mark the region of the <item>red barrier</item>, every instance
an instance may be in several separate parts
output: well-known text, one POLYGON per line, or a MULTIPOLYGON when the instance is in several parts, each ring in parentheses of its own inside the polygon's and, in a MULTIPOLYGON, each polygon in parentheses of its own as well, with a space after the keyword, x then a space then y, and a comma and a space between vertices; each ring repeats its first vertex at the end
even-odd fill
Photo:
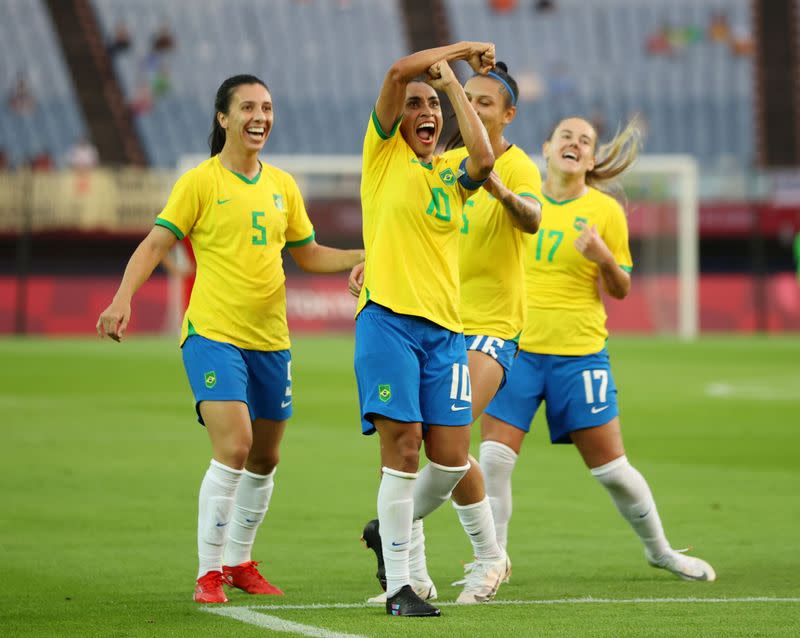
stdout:
MULTIPOLYGON (((765 307, 758 309, 758 291, 754 278, 743 275, 703 275, 700 281, 701 331, 753 332, 762 325, 770 332, 800 331, 800 287, 794 273, 782 273, 768 277, 764 283, 765 307)), ((118 284, 117 277, 73 277, 35 276, 27 281, 27 332, 33 334, 92 334, 98 315, 111 299, 118 284)), ((352 331, 355 300, 346 290, 346 275, 327 276, 291 277, 288 283, 287 305, 291 330, 297 332, 352 331)), ((671 277, 635 277, 631 294, 623 301, 608 300, 609 327, 612 333, 630 333, 674 332, 677 291, 676 280, 671 277)), ((136 295, 130 329, 132 333, 160 333, 167 327, 167 279, 157 275, 146 283, 136 295)), ((0 277, 0 335, 15 331, 17 283, 13 277, 0 277)))

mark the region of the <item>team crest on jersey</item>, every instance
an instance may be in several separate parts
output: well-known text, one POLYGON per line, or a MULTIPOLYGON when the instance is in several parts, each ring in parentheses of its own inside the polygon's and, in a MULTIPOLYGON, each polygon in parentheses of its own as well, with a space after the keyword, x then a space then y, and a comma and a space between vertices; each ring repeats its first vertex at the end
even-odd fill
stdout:
POLYGON ((440 177, 445 184, 449 186, 455 182, 456 178, 455 174, 451 168, 447 168, 439 173, 440 177))
POLYGON ((204 373, 205 384, 208 389, 212 389, 216 384, 217 379, 215 371, 211 371, 204 373))
POLYGON ((388 384, 380 384, 378 387, 378 395, 380 400, 385 403, 391 399, 391 386, 388 384))
POLYGON ((279 210, 284 210, 283 199, 281 194, 275 193, 273 195, 273 200, 275 207, 279 210))

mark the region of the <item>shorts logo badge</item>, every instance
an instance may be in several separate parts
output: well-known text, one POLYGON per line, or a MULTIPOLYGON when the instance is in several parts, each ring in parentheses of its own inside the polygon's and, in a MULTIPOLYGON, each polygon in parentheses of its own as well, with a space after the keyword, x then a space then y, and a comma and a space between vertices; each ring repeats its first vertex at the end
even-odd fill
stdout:
POLYGON ((391 399, 391 386, 388 384, 380 384, 378 387, 378 395, 380 400, 385 403, 391 399))
POLYGON ((456 178, 454 173, 451 168, 448 168, 443 171, 439 173, 440 177, 445 184, 449 186, 455 182, 456 178))
POLYGON ((204 373, 205 384, 208 389, 212 389, 216 384, 217 379, 215 371, 211 371, 204 373))

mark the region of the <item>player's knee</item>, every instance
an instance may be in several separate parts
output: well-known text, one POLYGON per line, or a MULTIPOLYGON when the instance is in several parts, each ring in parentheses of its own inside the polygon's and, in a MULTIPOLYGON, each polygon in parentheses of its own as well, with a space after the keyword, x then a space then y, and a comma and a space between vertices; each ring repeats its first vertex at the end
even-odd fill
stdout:
POLYGON ((279 463, 279 454, 277 450, 261 453, 256 455, 251 453, 247 464, 250 471, 256 474, 267 476, 272 473, 279 463))
POLYGON ((240 469, 244 467, 250 452, 251 440, 237 439, 224 442, 218 445, 215 451, 215 458, 218 458, 226 465, 233 468, 240 469))

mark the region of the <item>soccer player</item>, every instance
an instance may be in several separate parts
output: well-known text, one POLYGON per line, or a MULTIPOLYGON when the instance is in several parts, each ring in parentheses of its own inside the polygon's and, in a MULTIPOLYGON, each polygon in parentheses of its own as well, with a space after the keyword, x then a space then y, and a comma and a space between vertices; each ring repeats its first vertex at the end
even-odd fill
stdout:
POLYGON ((199 422, 206 426, 214 455, 200 487, 198 525, 199 572, 193 600, 202 603, 226 603, 223 583, 257 595, 283 593, 260 575, 250 555, 255 536, 269 506, 279 454, 279 445, 292 410, 291 358, 286 316, 285 281, 281 252, 285 245, 300 267, 310 272, 332 272, 350 269, 365 257, 362 250, 340 250, 318 245, 300 192, 292 176, 258 160, 273 125, 273 101, 266 84, 255 76, 239 75, 226 79, 218 89, 210 140, 211 158, 181 176, 153 228, 132 255, 114 299, 97 321, 97 334, 121 341, 131 318, 131 298, 178 239, 189 236, 197 262, 196 280, 183 322, 181 338, 184 365, 194 395, 199 422))
POLYGON ((543 147, 547 170, 542 190, 543 202, 541 228, 526 248, 527 319, 520 342, 520 353, 503 387, 488 406, 482 418, 480 460, 501 546, 507 547, 507 530, 511 512, 511 477, 523 440, 543 399, 552 443, 574 443, 591 473, 608 492, 621 515, 625 518, 643 543, 647 562, 687 580, 713 581, 716 575, 709 563, 672 549, 665 535, 650 488, 640 473, 628 462, 622 440, 616 390, 606 346, 606 316, 597 281, 615 299, 624 299, 630 290, 632 264, 625 213, 619 203, 606 192, 615 187, 612 180, 632 165, 638 152, 639 130, 634 120, 609 143, 597 149, 597 133, 586 119, 574 117, 560 121, 543 147))
MULTIPOLYGON (((517 343, 524 324, 525 308, 523 245, 525 233, 536 233, 540 221, 541 207, 536 194, 541 191, 541 178, 537 167, 527 154, 504 137, 505 128, 515 118, 518 87, 504 63, 500 62, 486 75, 477 74, 465 83, 465 93, 487 131, 496 160, 493 172, 483 187, 470 198, 464 211, 459 250, 460 314, 464 329, 472 390, 472 417, 477 419, 500 387, 517 353, 517 343)), ((469 604, 491 600, 511 567, 504 550, 497 543, 490 505, 485 493, 483 478, 477 461, 469 456, 470 468, 454 490, 452 496, 456 510, 473 546, 475 563, 456 602, 469 604)), ((426 569, 423 523, 420 518, 413 521, 410 553, 411 585, 419 595, 434 598, 437 592, 426 569)), ((365 529, 364 538, 370 548, 375 548, 381 569, 380 541, 376 524, 371 521, 365 529)), ((448 152, 443 157, 460 159, 467 155, 462 146, 448 152)), ((351 273, 351 287, 358 288, 361 265, 351 273)), ((378 595, 369 602, 380 602, 383 597, 378 595)))
POLYGON ((494 65, 494 45, 486 43, 463 42, 418 52, 395 61, 386 74, 364 138, 361 192, 366 257, 363 286, 357 306, 355 364, 364 434, 379 433, 382 473, 377 502, 386 571, 387 614, 411 616, 438 616, 440 611, 420 598, 410 586, 409 559, 412 519, 421 518, 443 503, 467 470, 471 415, 471 393, 466 351, 458 307, 458 247, 465 201, 490 175, 495 160, 487 135, 448 62, 465 58, 476 72, 487 73, 494 65), (435 156, 434 152, 442 127, 442 116, 437 89, 444 91, 451 101, 467 151, 463 158, 435 156), (418 479, 419 451, 424 438, 429 463, 418 479), (421 74, 427 74, 426 81, 414 81, 421 74))

